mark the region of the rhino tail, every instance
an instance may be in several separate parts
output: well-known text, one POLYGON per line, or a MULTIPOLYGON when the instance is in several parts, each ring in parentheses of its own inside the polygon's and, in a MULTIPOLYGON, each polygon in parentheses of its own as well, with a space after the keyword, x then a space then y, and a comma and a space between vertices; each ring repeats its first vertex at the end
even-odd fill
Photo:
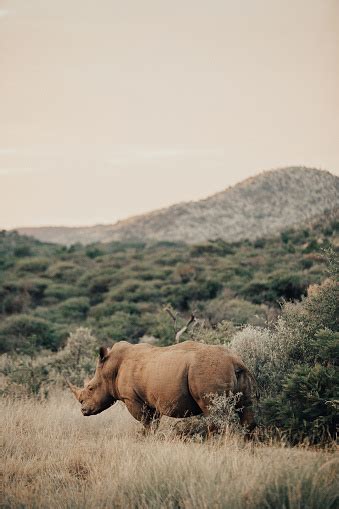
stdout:
POLYGON ((244 366, 239 366, 239 365, 235 367, 235 374, 237 381, 237 386, 240 392, 247 393, 243 394, 251 398, 252 394, 258 401, 260 398, 260 394, 258 385, 254 376, 249 369, 244 366))

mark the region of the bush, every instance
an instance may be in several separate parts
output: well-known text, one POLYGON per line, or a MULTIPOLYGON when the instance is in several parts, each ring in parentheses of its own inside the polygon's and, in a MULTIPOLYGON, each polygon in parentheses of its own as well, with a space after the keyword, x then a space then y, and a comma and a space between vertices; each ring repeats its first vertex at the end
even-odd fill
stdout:
POLYGON ((137 343, 139 338, 143 336, 146 332, 145 328, 142 324, 138 316, 134 314, 129 314, 121 311, 117 311, 111 316, 106 318, 102 318, 100 322, 100 329, 98 329, 98 335, 101 339, 109 344, 122 340, 127 340, 133 343, 137 343))
POLYGON ((174 308, 176 308, 182 311, 187 311, 192 303, 199 300, 207 300, 215 298, 218 293, 221 289, 222 285, 219 281, 211 280, 204 281, 196 281, 181 285, 180 287, 173 291, 172 295, 169 299, 174 308))
POLYGON ((211 323, 215 324, 225 320, 233 322, 238 325, 250 324, 255 325, 264 325, 266 321, 266 317, 267 307, 264 305, 259 306, 243 299, 237 298, 228 298, 224 296, 211 300, 205 305, 203 311, 204 315, 208 318, 211 323))
POLYGON ((267 277, 263 276, 258 280, 258 276, 245 286, 241 291, 242 294, 245 298, 249 298, 253 303, 259 304, 267 302, 276 302, 282 299, 293 300, 301 299, 301 297, 305 294, 307 287, 307 282, 303 276, 297 273, 286 273, 282 271, 275 271, 267 277))
POLYGON ((3 356, 1 364, 1 372, 6 377, 2 389, 2 394, 12 394, 26 396, 32 396, 39 397, 48 395, 49 365, 40 358, 37 360, 25 355, 15 357, 3 356))
POLYGON ((278 319, 276 327, 276 337, 279 343, 283 344, 286 351, 286 355, 291 361, 299 363, 310 362, 311 345, 317 334, 323 329, 327 328, 333 331, 337 331, 337 318, 339 314, 338 303, 338 284, 333 280, 327 279, 320 285, 312 285, 308 291, 308 297, 299 303, 284 303, 281 317, 278 319))
POLYGON ((77 288, 72 285, 62 284, 58 284, 50 283, 50 285, 46 288, 44 298, 44 302, 47 304, 55 304, 61 301, 64 301, 72 297, 76 296, 78 292, 77 288))
POLYGON ((56 380, 55 373, 60 374, 72 383, 82 386, 85 378, 90 374, 94 374, 99 345, 99 343, 95 336, 93 336, 91 330, 87 328, 80 327, 74 332, 69 334, 65 347, 54 356, 50 361, 51 374, 49 379, 56 380))
POLYGON ((18 245, 18 246, 14 248, 14 256, 18 257, 18 258, 31 256, 32 254, 31 247, 28 245, 18 245))
POLYGON ((219 395, 215 394, 210 394, 209 414, 206 419, 207 424, 210 428, 218 431, 219 433, 236 432, 244 434, 246 430, 240 427, 239 420, 239 414, 240 410, 239 406, 239 402, 241 398, 241 393, 233 394, 232 393, 228 395, 224 394, 219 395))
POLYGON ((230 343, 230 347, 239 355, 255 377, 262 396, 266 396, 274 394, 278 391, 286 372, 290 365, 290 361, 286 355, 286 350, 284 342, 279 342, 279 338, 269 329, 248 326, 237 332, 233 337, 230 343))
POLYGON ((5 297, 4 298, 2 302, 2 312, 9 315, 11 314, 15 314, 23 312, 26 304, 27 299, 26 298, 19 294, 10 294, 5 297))
POLYGON ((43 319, 22 314, 20 315, 14 315, 4 320, 0 326, 0 351, 5 352, 16 351, 16 352, 30 355, 35 353, 40 349, 45 348, 53 350, 57 349, 60 343, 59 339, 56 334, 53 324, 43 319))
POLYGON ((306 270, 311 268, 312 267, 314 262, 311 259, 307 258, 302 258, 300 261, 301 267, 306 270))
POLYGON ((232 322, 227 321, 223 321, 213 327, 206 323, 206 321, 202 320, 197 323, 196 326, 188 330, 188 335, 189 339, 196 341, 202 342, 208 344, 214 344, 227 345, 231 339, 234 335, 236 329, 232 322))
POLYGON ((308 297, 299 303, 287 303, 283 306, 282 314, 273 330, 248 328, 237 333, 229 344, 241 357, 254 374, 265 398, 262 405, 263 411, 263 422, 267 425, 275 426, 286 436, 291 443, 297 443, 306 439, 312 443, 323 443, 335 437, 335 418, 337 410, 337 401, 339 374, 338 364, 339 353, 338 348, 339 338, 337 322, 338 311, 337 282, 328 278, 320 285, 313 285, 309 290, 308 297))
POLYGON ((173 322, 169 316, 162 310, 155 313, 151 313, 147 312, 142 315, 140 319, 140 322, 144 329, 147 334, 154 337, 158 339, 157 343, 162 346, 167 346, 173 344, 175 337, 175 331, 173 326, 173 322))
POLYGON ((336 438, 337 419, 339 408, 339 403, 337 399, 339 369, 334 366, 325 366, 317 364, 313 366, 296 366, 286 378, 284 382, 282 393, 274 399, 267 399, 264 404, 266 423, 275 426, 293 444, 304 441, 313 444, 326 442, 336 438))
POLYGON ((86 256, 92 259, 94 259, 105 254, 103 250, 98 247, 94 245, 92 246, 88 246, 86 249, 86 256))
POLYGON ((102 301, 104 295, 109 289, 112 281, 112 277, 108 275, 101 275, 103 276, 98 276, 93 279, 90 284, 88 289, 90 296, 91 304, 93 305, 97 304, 102 301))
POLYGON ((48 286, 48 281, 44 279, 25 279, 22 284, 22 288, 24 292, 29 294, 31 300, 31 304, 34 306, 40 305, 44 298, 45 292, 48 286))
POLYGON ((62 261, 58 261, 49 267, 46 273, 48 277, 53 279, 56 281, 66 283, 72 283, 76 281, 82 273, 83 269, 79 266, 71 262, 62 261))
POLYGON ((223 256, 229 255, 235 253, 235 246, 224 241, 220 239, 213 241, 209 241, 208 243, 197 245, 191 247, 191 256, 195 257, 199 257, 208 254, 223 256))
POLYGON ((31 395, 37 397, 47 397, 49 392, 50 387, 57 384, 63 386, 65 385, 65 378, 74 384, 82 386, 85 378, 94 373, 95 369, 95 362, 99 345, 97 339, 92 335, 90 330, 85 328, 78 328, 75 332, 71 333, 68 338, 64 348, 56 353, 47 355, 42 355, 34 358, 24 355, 11 357, 4 355, 1 360, 1 373, 6 376, 3 390, 4 394, 13 392, 17 395, 31 395))
POLYGON ((85 319, 90 308, 89 299, 85 297, 73 297, 60 304, 58 307, 58 309, 61 314, 65 319, 75 321, 80 321, 85 319))
POLYGON ((17 264, 17 268, 18 272, 22 273, 24 272, 37 273, 41 273, 45 272, 50 262, 48 258, 30 257, 32 258, 27 258, 21 261, 21 259, 17 264))

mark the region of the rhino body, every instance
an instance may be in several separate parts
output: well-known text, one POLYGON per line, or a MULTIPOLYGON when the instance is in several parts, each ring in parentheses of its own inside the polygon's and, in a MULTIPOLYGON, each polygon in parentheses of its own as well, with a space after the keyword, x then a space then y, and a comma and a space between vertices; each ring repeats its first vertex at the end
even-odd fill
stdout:
POLYGON ((211 395, 242 393, 239 403, 241 424, 254 428, 251 393, 251 376, 240 358, 222 346, 208 345, 189 341, 166 347, 159 347, 146 344, 133 345, 121 340, 110 349, 101 346, 100 354, 94 378, 87 383, 82 390, 70 385, 72 390, 81 404, 82 413, 86 416, 97 414, 109 407, 117 400, 123 401, 134 418, 143 423, 146 428, 155 420, 164 415, 178 418, 182 418, 201 414, 208 415, 211 395))

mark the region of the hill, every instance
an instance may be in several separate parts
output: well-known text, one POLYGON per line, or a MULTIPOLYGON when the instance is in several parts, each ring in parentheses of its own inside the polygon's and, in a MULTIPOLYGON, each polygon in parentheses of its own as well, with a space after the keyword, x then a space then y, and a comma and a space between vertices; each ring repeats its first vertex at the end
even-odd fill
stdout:
POLYGON ((258 325, 273 321, 279 311, 279 299, 301 299, 309 284, 321 282, 327 276, 322 250, 331 244, 338 245, 338 216, 333 212, 320 215, 316 222, 283 231, 280 236, 233 243, 217 240, 190 245, 170 242, 115 242, 88 246, 74 245, 69 247, 45 243, 11 232, 0 232, 0 351, 34 352, 42 348, 57 349, 64 343, 70 331, 79 326, 90 327, 99 340, 109 343, 123 338, 135 343, 145 335, 158 337, 164 345, 173 341, 173 323, 162 307, 169 304, 187 318, 192 310, 196 310, 197 316, 212 324, 228 319, 238 326, 249 324, 258 325))
POLYGON ((245 239, 253 240, 278 233, 286 228, 306 221, 324 212, 333 210, 339 204, 339 178, 325 171, 299 167, 290 167, 282 169, 269 171, 248 179, 219 193, 200 201, 177 204, 170 207, 127 219, 112 225, 70 228, 62 227, 19 228, 18 233, 32 236, 46 242, 53 242, 69 245, 75 243, 89 244, 94 242, 129 241, 162 241, 185 242, 191 244, 218 239, 235 242, 245 239))

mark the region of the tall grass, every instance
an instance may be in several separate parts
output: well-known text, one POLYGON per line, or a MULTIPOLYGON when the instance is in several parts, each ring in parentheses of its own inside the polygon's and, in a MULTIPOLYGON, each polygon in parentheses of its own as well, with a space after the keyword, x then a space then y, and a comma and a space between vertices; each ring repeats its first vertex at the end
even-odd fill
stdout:
POLYGON ((2 399, 0 414, 4 440, 4 458, 2 463, 4 487, 2 507, 21 508, 156 508, 258 508, 318 509, 335 508, 337 503, 335 477, 338 464, 335 453, 298 448, 285 448, 276 444, 266 445, 255 445, 235 436, 229 435, 201 442, 191 439, 183 440, 167 432, 169 419, 155 435, 143 436, 138 425, 120 404, 96 417, 82 418, 77 403, 67 394, 59 392, 52 395, 48 401, 2 399))

